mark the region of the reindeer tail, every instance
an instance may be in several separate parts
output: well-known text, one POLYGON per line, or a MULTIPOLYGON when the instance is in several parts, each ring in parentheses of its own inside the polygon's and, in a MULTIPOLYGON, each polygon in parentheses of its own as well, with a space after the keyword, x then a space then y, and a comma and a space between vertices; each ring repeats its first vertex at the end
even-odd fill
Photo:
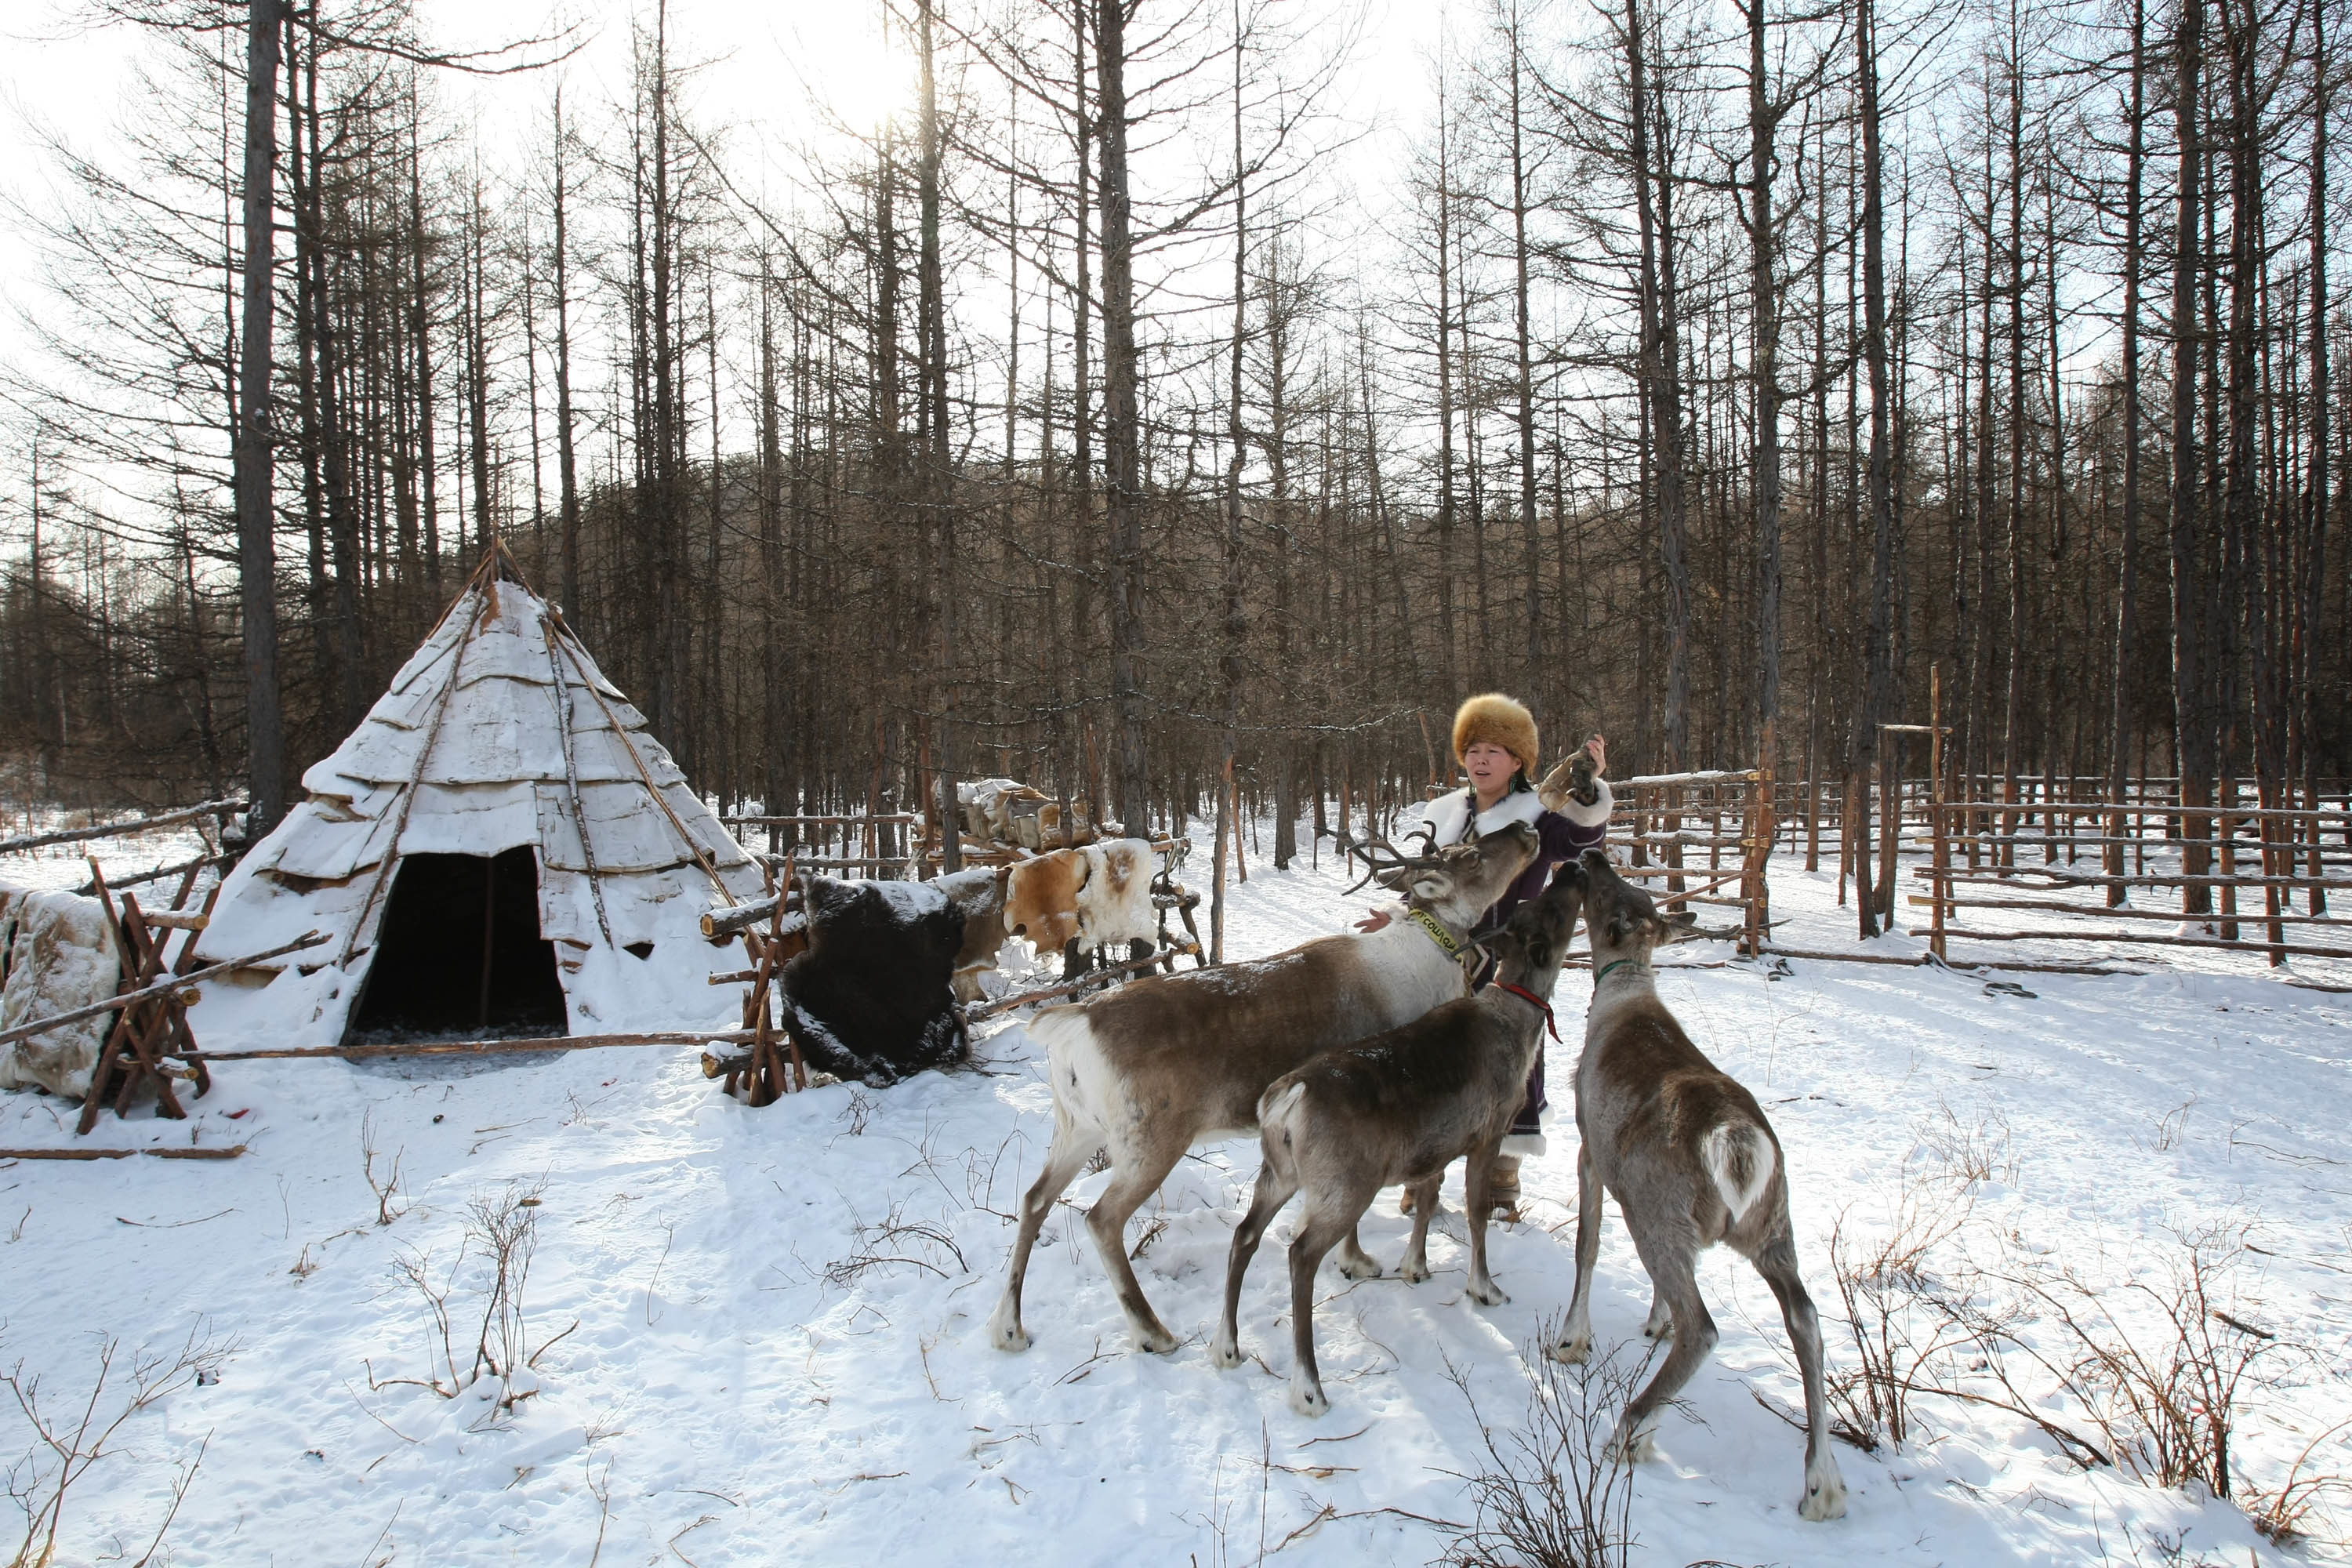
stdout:
POLYGON ((1762 1195, 1775 1173, 1776 1152, 1769 1134, 1750 1121, 1732 1121, 1717 1124, 1701 1137, 1700 1161, 1726 1203, 1734 1223, 1738 1223, 1762 1195))
POLYGON ((1305 1118, 1297 1113, 1306 1092, 1306 1083, 1294 1079, 1269 1088, 1261 1098, 1258 1107, 1264 1157, 1268 1165, 1295 1179, 1300 1143, 1303 1138, 1305 1118))

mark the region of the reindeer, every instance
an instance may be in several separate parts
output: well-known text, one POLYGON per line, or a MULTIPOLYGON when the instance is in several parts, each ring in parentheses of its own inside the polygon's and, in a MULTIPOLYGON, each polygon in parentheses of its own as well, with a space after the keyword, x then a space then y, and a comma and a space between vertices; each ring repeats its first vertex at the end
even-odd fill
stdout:
MULTIPOLYGON (((1539 844, 1533 827, 1516 823, 1471 843, 1418 857, 1399 857, 1379 872, 1383 884, 1406 895, 1412 912, 1379 932, 1327 936, 1268 958, 1135 981, 1107 996, 1041 1012, 1029 1032, 1047 1047, 1055 1132, 1043 1168, 1026 1196, 1003 1295, 990 1322, 991 1342, 1003 1351, 1022 1352, 1033 1342, 1021 1320, 1021 1294, 1034 1242, 1054 1202, 1097 1152, 1108 1152, 1112 1175, 1087 1222, 1140 1349, 1164 1354, 1179 1344, 1156 1316, 1137 1281, 1122 1240, 1126 1223, 1192 1146, 1255 1131, 1258 1099, 1267 1084, 1322 1050, 1377 1035, 1464 994, 1461 955, 1472 925, 1531 860, 1539 844)), ((1350 1278, 1375 1278, 1381 1268, 1349 1234, 1339 1266, 1350 1278)))
POLYGON ((1486 1247, 1488 1180, 1544 1033, 1554 1028, 1549 1000, 1582 905, 1582 876, 1572 865, 1540 896, 1519 906, 1503 927, 1478 941, 1500 961, 1496 980, 1476 996, 1455 1000, 1370 1040, 1325 1052, 1269 1085, 1258 1104, 1264 1160, 1250 1207, 1232 1238, 1223 1317, 1211 1354, 1221 1368, 1240 1365, 1236 1318, 1244 1273, 1274 1216, 1295 1193, 1305 1193, 1301 1218, 1289 1251, 1295 1362, 1288 1400, 1300 1415, 1319 1416, 1328 1410, 1314 1356, 1313 1317, 1315 1272, 1327 1251, 1352 1231, 1381 1187, 1401 1182, 1414 1191, 1413 1228, 1401 1276, 1412 1284, 1427 1278, 1426 1236, 1443 1172, 1453 1159, 1466 1156, 1465 1192, 1470 1232, 1469 1297, 1488 1307, 1507 1300, 1488 1273, 1486 1247))
POLYGON ((1753 1264, 1776 1296, 1801 1371, 1807 1417, 1805 1489, 1799 1511, 1808 1521, 1833 1520, 1845 1512, 1845 1487, 1830 1447, 1818 1316, 1799 1276, 1782 1151, 1753 1095, 1702 1055, 1656 994, 1651 953, 1674 930, 1645 892, 1623 880, 1599 851, 1585 852, 1586 914, 1596 979, 1577 1078, 1580 1204, 1575 1285, 1569 1316, 1550 1353, 1562 1362, 1581 1363, 1591 1352, 1590 1296, 1601 1226, 1603 1190, 1616 1197, 1655 1291, 1644 1334, 1675 1342, 1664 1365, 1621 1415, 1609 1451, 1630 1463, 1648 1457, 1660 1411, 1683 1387, 1717 1343, 1717 1332, 1695 1281, 1696 1256, 1717 1242, 1727 1243, 1753 1264))

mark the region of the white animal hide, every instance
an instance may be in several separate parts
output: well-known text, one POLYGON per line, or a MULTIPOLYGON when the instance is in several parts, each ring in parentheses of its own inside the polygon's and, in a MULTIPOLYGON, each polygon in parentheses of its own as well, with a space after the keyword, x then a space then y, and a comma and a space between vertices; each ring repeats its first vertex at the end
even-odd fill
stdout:
MULTIPOLYGON (((6 985, 0 996, 0 1030, 100 1001, 115 994, 121 972, 117 938, 98 900, 66 892, 22 893, 11 889, 0 912, 0 936, 9 940, 6 985)), ((59 1096, 79 1098, 88 1092, 91 1071, 113 1019, 102 1015, 0 1047, 0 1089, 37 1085, 59 1096)))

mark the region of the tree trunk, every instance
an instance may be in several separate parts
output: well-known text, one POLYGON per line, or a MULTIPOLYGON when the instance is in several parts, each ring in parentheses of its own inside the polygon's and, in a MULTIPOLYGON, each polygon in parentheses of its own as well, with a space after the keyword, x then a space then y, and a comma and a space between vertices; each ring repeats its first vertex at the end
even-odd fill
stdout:
POLYGON ((1111 582, 1113 700, 1118 721, 1118 808, 1128 834, 1146 837, 1150 829, 1145 743, 1143 584, 1138 367, 1134 322, 1133 246, 1129 181, 1125 42, 1127 0, 1097 0, 1095 38, 1097 82, 1104 377, 1103 440, 1108 496, 1107 528, 1111 582))
MULTIPOLYGON (((1549 684, 1542 608, 1530 318, 1530 265, 1528 226, 1528 202, 1522 113, 1522 37, 1517 0, 1513 0, 1508 24, 1511 205, 1513 237, 1517 419, 1518 440, 1518 510, 1523 532, 1527 655, 1523 689, 1528 701, 1537 703, 1549 684)), ((1555 721, 1564 721, 1565 715, 1551 715, 1555 721)))
MULTIPOLYGON (((2176 241, 2171 305, 2173 346, 2171 398, 2173 464, 2168 526, 2176 746, 2181 805, 2189 808, 2210 805, 2216 765, 2214 731, 2209 697, 2207 596, 2200 520, 2200 468, 2196 422, 2199 280, 2198 246, 2176 241)), ((2179 150, 2176 235, 2188 237, 2202 232, 2200 105, 2204 0, 2182 0, 2176 33, 2174 106, 2179 150)), ((2200 816, 2183 818, 2183 873, 2191 879, 2207 874, 2210 853, 2194 841, 2210 836, 2210 818, 2200 816)), ((2183 889, 2184 912, 2200 915, 2211 911, 2210 889, 2192 883, 2183 889)))
POLYGON ((923 457, 922 495, 936 530, 939 605, 935 700, 939 709, 935 782, 941 836, 941 870, 951 873, 961 869, 960 812, 956 795, 959 686, 954 664, 958 651, 955 506, 950 479, 943 289, 940 247, 940 190, 941 146, 934 70, 933 0, 919 0, 918 40, 920 75, 920 144, 918 173, 919 216, 919 337, 922 361, 921 391, 928 443, 923 457))
MULTIPOLYGON (((2327 236, 2327 119, 2332 63, 2326 46, 2324 7, 2314 11, 2310 268, 2311 280, 2308 400, 2311 410, 2307 485, 2303 521, 2305 533, 2298 624, 2297 707, 2305 807, 2319 805, 2320 740, 2317 730, 2324 599, 2325 543, 2329 506, 2330 365, 2326 339, 2328 328, 2327 236)), ((2315 824, 2310 834, 2310 873, 2316 883, 2322 870, 2315 824)), ((2309 912, 2318 914, 2326 909, 2326 892, 2315 885, 2309 890, 2309 912)))
MULTIPOLYGON (((2123 362, 2123 433, 2120 559, 2113 686, 2111 693, 2109 786, 2113 800, 2124 800, 2133 724, 2132 678, 2137 660, 2141 417, 2139 320, 2141 300, 2143 195, 2145 166, 2146 0, 2134 0, 2125 220, 2124 296, 2121 328, 2123 362)), ((2106 859, 2109 875, 2122 875, 2123 847, 2111 846, 2106 859)), ((2108 888, 2107 903, 2119 908, 2127 889, 2116 883, 2108 888)), ((2110 837, 2120 837, 2121 817, 2110 828, 2110 837)))
MULTIPOLYGON (((1856 36, 1863 144, 1864 347, 1871 394, 1868 485, 1873 546, 1865 695, 1854 738, 1855 776, 1867 780, 1878 768, 1879 730, 1890 704, 1892 679, 1891 614, 1893 539, 1890 408, 1884 247, 1883 185, 1874 0, 1858 0, 1856 36)), ((1856 864, 1859 931, 1864 939, 1879 933, 1879 907, 1892 899, 1892 887, 1872 894, 1869 817, 1849 802, 1848 821, 1858 828, 1856 864)), ((1890 800, 1885 833, 1896 832, 1895 804, 1890 800)))
POLYGON ((1640 0, 1626 0, 1626 38, 1635 185, 1641 241, 1642 367, 1655 467, 1659 553, 1665 605, 1667 679, 1661 732, 1663 771, 1676 772, 1687 766, 1690 671, 1690 590, 1685 541, 1684 438, 1672 181, 1662 135, 1659 139, 1653 172, 1653 130, 1664 127, 1664 115, 1649 102, 1649 70, 1640 0))
POLYGON ((276 136, 276 92, 285 0, 249 0, 243 206, 244 252, 235 487, 247 722, 249 837, 257 837, 276 826, 285 811, 286 757, 278 659, 273 489, 274 429, 272 412, 276 136))
POLYGON ((1772 173, 1779 107, 1771 101, 1767 73, 1767 0, 1749 0, 1748 6, 1750 168, 1748 222, 1750 243, 1750 286, 1754 342, 1751 351, 1754 433, 1753 487, 1757 538, 1759 658, 1758 709, 1759 766, 1773 770, 1780 679, 1781 620, 1780 407, 1783 394, 1778 381, 1779 303, 1776 282, 1776 221, 1773 209, 1772 173))
POLYGON ((554 100, 553 260, 556 321, 557 434, 561 520, 560 604, 565 613, 577 613, 582 587, 580 574, 581 504, 577 479, 572 414, 568 279, 567 203, 565 156, 567 142, 562 116, 562 92, 559 87, 554 100))

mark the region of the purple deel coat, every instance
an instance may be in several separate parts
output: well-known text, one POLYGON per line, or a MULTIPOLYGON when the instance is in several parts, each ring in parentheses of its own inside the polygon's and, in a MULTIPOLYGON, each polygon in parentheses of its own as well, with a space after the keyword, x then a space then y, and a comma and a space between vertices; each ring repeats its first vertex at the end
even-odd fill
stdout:
MULTIPOLYGON (((1513 821, 1531 822, 1538 833, 1539 847, 1535 859, 1480 920, 1481 926, 1492 926, 1507 918, 1520 903, 1543 892, 1559 866, 1602 844, 1614 797, 1606 780, 1601 779, 1598 798, 1591 807, 1571 803, 1566 815, 1544 808, 1532 790, 1517 790, 1475 817, 1475 830, 1480 834, 1496 830, 1513 821)), ((1467 788, 1437 798, 1425 814, 1441 847, 1463 841, 1470 833, 1475 795, 1467 788)), ((1547 1106, 1544 1056, 1540 1047, 1528 1083, 1527 1097, 1514 1121, 1510 1133, 1514 1139, 1541 1136, 1541 1114, 1547 1106)))

